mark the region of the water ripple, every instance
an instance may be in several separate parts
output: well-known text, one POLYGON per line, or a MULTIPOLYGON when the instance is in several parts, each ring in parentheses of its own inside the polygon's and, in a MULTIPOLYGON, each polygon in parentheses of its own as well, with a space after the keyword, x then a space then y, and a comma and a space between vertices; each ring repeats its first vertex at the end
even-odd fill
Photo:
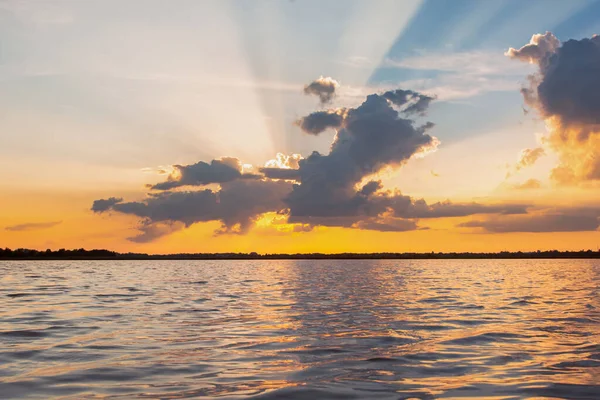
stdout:
POLYGON ((328 399, 543 398, 600 399, 600 262, 592 260, 511 260, 333 261, 180 261, 86 261, 0 262, 0 389, 0 398, 120 399, 191 398, 328 399))

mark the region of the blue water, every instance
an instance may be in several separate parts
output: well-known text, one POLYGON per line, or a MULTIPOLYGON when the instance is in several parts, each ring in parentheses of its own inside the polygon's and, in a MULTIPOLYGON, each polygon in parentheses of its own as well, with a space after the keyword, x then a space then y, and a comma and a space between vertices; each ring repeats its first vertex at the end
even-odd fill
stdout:
POLYGON ((311 261, 0 261, 0 398, 78 399, 281 398, 291 399, 364 398, 398 399, 471 398, 545 398, 600 399, 600 261, 594 260, 424 260, 417 261, 325 260, 311 261))

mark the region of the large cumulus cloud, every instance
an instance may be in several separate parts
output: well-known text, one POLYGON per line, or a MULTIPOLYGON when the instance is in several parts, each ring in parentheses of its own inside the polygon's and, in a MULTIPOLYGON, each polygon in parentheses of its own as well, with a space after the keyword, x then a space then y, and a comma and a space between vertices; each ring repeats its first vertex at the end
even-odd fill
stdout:
MULTIPOLYGON (((219 221, 222 227, 216 233, 246 233, 261 215, 274 212, 290 224, 294 224, 293 232, 308 232, 315 226, 343 227, 370 230, 401 232, 425 228, 419 225, 420 220, 435 218, 460 217, 479 214, 521 214, 526 212, 526 205, 492 205, 444 202, 429 204, 424 200, 412 198, 397 191, 385 190, 376 176, 383 170, 400 167, 410 159, 436 148, 438 140, 427 132, 435 125, 429 122, 417 122, 414 117, 424 117, 433 98, 410 90, 400 89, 367 96, 363 103, 353 108, 336 108, 316 112, 299 120, 298 125, 305 132, 316 135, 331 127, 336 132, 328 154, 314 152, 305 158, 297 154, 288 155, 280 154, 262 167, 251 169, 257 173, 245 173, 243 165, 237 158, 229 157, 188 165, 175 165, 173 173, 163 182, 150 186, 152 190, 143 201, 126 201, 118 197, 96 200, 91 209, 97 213, 120 213, 138 217, 140 233, 129 240, 145 242, 200 222, 219 221)), ((321 89, 314 82, 308 85, 310 93, 319 95, 321 89)), ((322 93, 335 93, 326 90, 322 93)))
MULTIPOLYGON (((286 199, 292 217, 310 217, 372 215, 385 210, 379 195, 376 199, 357 190, 357 185, 366 178, 379 172, 384 168, 398 167, 416 154, 436 145, 437 140, 425 132, 433 126, 430 124, 418 125, 406 116, 416 112, 413 107, 417 107, 419 113, 424 113, 431 99, 414 92, 398 90, 368 96, 362 104, 355 108, 345 109, 343 113, 328 111, 341 117, 336 124, 338 129, 328 154, 313 153, 299 162, 299 183, 294 186, 292 192, 286 199), (398 109, 393 106, 403 107, 398 109)), ((310 119, 312 115, 322 116, 323 112, 318 112, 308 116, 304 120, 310 119)), ((393 196, 384 196, 390 197, 389 202, 393 202, 393 196)))
POLYGON ((567 184, 600 180, 600 73, 600 36, 578 40, 569 40, 562 43, 549 31, 543 35, 534 35, 529 44, 517 49, 511 48, 505 53, 509 57, 537 64, 539 68, 537 73, 529 77, 529 85, 522 90, 526 104, 535 109, 546 121, 550 133, 545 139, 546 144, 559 155, 560 163, 552 172, 551 177, 557 182, 567 184))

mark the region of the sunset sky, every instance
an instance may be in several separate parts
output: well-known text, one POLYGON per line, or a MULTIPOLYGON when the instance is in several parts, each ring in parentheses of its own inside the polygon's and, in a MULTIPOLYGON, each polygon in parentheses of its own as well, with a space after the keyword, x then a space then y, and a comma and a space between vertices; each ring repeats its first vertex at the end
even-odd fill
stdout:
POLYGON ((267 252, 487 251, 553 249, 596 249, 600 243, 600 36, 600 1, 583 0, 403 0, 285 0, 227 1, 0 0, 0 247, 107 249, 151 253, 252 251, 267 252))

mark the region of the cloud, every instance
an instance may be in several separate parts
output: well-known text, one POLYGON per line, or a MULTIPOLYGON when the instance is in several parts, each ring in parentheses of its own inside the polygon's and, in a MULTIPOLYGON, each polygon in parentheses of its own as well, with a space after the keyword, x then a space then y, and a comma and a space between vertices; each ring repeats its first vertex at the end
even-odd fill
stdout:
MULTIPOLYGON (((517 172, 525 168, 532 166, 536 163, 538 159, 546 155, 545 150, 540 147, 532 149, 526 149, 522 150, 520 155, 519 160, 514 167, 514 172, 517 172)), ((511 177, 511 171, 506 173, 506 178, 511 177)))
POLYGON ((188 227, 197 222, 220 221, 222 226, 218 233, 245 233, 253 224, 257 216, 265 212, 282 210, 285 206, 282 200, 291 189, 291 185, 285 181, 240 180, 223 183, 218 191, 207 189, 197 191, 161 192, 151 195, 143 201, 133 202, 117 202, 106 200, 96 200, 95 205, 98 201, 111 205, 100 210, 92 208, 95 212, 113 211, 137 216, 143 221, 142 228, 143 234, 132 239, 136 241, 142 241, 151 238, 156 238, 161 232, 170 233, 174 222, 182 223, 184 227, 188 227))
POLYGON ((522 150, 519 161, 516 166, 517 170, 534 165, 537 160, 541 157, 545 155, 544 149, 540 147, 532 149, 526 149, 522 150))
POLYGON ((223 183, 242 178, 258 178, 253 174, 244 174, 242 171, 242 164, 239 159, 231 157, 224 157, 220 159, 213 160, 209 163, 201 161, 192 165, 174 165, 175 172, 169 176, 167 181, 153 185, 150 189, 159 190, 169 190, 183 186, 200 186, 215 183, 223 183))
POLYGON ((373 213, 375 206, 363 193, 357 192, 355 188, 364 178, 377 173, 384 168, 398 168, 414 155, 430 147, 437 141, 425 132, 434 124, 417 126, 413 120, 407 118, 407 114, 424 113, 432 98, 410 91, 396 90, 378 94, 370 94, 359 107, 346 109, 341 120, 329 153, 325 155, 315 151, 307 158, 299 161, 300 184, 294 185, 292 192, 285 200, 290 209, 291 217, 302 217, 345 216, 373 213), (393 106, 406 106, 398 109, 393 106))
POLYGON ((302 214, 298 213, 290 215, 289 222, 326 226, 348 227, 364 229, 368 225, 370 230, 377 226, 383 227, 388 224, 387 231, 391 230, 390 225, 396 225, 398 229, 406 230, 409 225, 416 229, 420 229, 416 222, 421 219, 450 218, 482 214, 517 215, 526 213, 530 205, 518 204, 501 204, 455 203, 448 201, 429 204, 423 199, 417 199, 403 195, 399 192, 374 192, 380 188, 378 181, 372 181, 367 184, 351 198, 342 200, 330 207, 316 208, 316 212, 302 214), (401 222, 405 220, 409 220, 415 223, 410 224, 401 222))
POLYGON ((334 110, 332 111, 320 111, 312 113, 305 117, 299 119, 294 123, 301 128, 301 130, 308 134, 317 135, 330 128, 336 129, 340 127, 344 119, 344 110, 334 110))
POLYGON ((433 97, 418 93, 411 90, 406 90, 399 89, 385 92, 382 96, 395 105, 401 107, 405 106, 403 112, 408 115, 415 114, 423 115, 426 111, 431 103, 434 99, 433 97))
POLYGON ((280 168, 299 169, 299 161, 303 159, 302 154, 289 154, 289 155, 281 153, 277 153, 275 159, 270 160, 265 163, 265 167, 280 168))
POLYGON ((310 83, 304 87, 304 93, 308 95, 315 95, 319 97, 321 104, 326 104, 332 101, 336 94, 336 90, 339 86, 338 82, 330 77, 321 77, 310 83))
POLYGON ((9 226, 5 227, 6 230, 15 232, 26 231, 31 231, 51 228, 58 225, 62 223, 62 221, 51 221, 53 222, 31 223, 26 223, 9 226))
POLYGON ((296 217, 290 216, 287 222, 295 224, 294 226, 302 226, 303 231, 308 231, 308 226, 312 229, 319 226, 345 228, 355 229, 370 230, 385 232, 403 232, 421 229, 418 225, 416 220, 397 218, 387 215, 382 215, 373 217, 359 216, 322 216, 296 217))
POLYGON ((270 179, 299 180, 299 161, 304 158, 299 154, 292 154, 288 155, 281 153, 277 153, 276 158, 266 162, 264 167, 259 168, 259 172, 261 173, 266 177, 270 179))
POLYGON ((369 182, 365 184, 359 192, 361 194, 365 196, 369 196, 379 190, 383 187, 381 181, 369 181, 369 182))
POLYGON ((502 215, 521 214, 527 214, 528 205, 518 204, 482 204, 473 202, 471 203, 454 203, 449 201, 439 202, 429 205, 422 198, 411 202, 398 208, 394 209, 396 216, 408 218, 440 218, 461 217, 478 214, 498 214, 502 215))
POLYGON ((110 210, 112 207, 118 203, 120 203, 124 200, 122 198, 112 197, 111 197, 107 199, 103 199, 95 200, 92 205, 91 210, 94 212, 99 213, 110 210))
POLYGON ((511 48, 504 54, 508 57, 531 63, 538 63, 548 58, 548 57, 556 52, 560 45, 560 41, 550 32, 546 32, 545 34, 537 34, 533 35, 529 43, 519 49, 511 48))
POLYGON ((542 185, 540 181, 536 179, 530 179, 521 184, 517 184, 513 185, 513 189, 518 190, 527 190, 538 189, 542 187, 542 185))
POLYGON ((524 232, 536 233, 547 232, 566 232, 593 231, 597 230, 599 225, 600 210, 596 209, 575 209, 557 210, 547 210, 537 214, 525 215, 500 218, 496 217, 486 220, 479 220, 471 221, 459 224, 458 227, 481 228, 488 232, 495 233, 524 232))
POLYGON ((175 221, 157 222, 153 222, 150 220, 143 220, 138 228, 142 232, 127 239, 136 243, 147 243, 185 228, 185 224, 175 221))
POLYGON ((399 219, 395 219, 390 219, 381 221, 373 220, 359 221, 355 227, 359 229, 368 230, 372 230, 386 232, 401 232, 410 231, 418 229, 416 221, 410 220, 399 219))
POLYGON ((258 169, 264 176, 270 179, 298 180, 300 177, 299 170, 297 169, 282 168, 270 167, 263 167, 258 169))
POLYGON ((540 116, 545 119, 549 134, 542 141, 559 156, 559 163, 551 174, 551 178, 559 184, 575 184, 583 182, 600 180, 600 81, 600 36, 578 40, 569 40, 561 44, 552 33, 547 32, 543 35, 534 35, 529 44, 517 50, 512 48, 505 53, 509 57, 538 64, 538 72, 528 78, 528 85, 521 90, 526 104, 537 111, 540 116))
POLYGON ((421 229, 418 224, 419 219, 454 217, 482 214, 517 214, 526 212, 527 205, 487 205, 475 203, 452 203, 448 201, 431 204, 404 195, 398 191, 384 191, 380 181, 373 178, 381 171, 400 167, 413 157, 422 156, 437 146, 440 141, 426 132, 434 125, 429 122, 418 124, 411 117, 415 115, 423 116, 434 98, 414 91, 398 89, 367 96, 363 103, 353 108, 335 109, 313 113, 302 119, 300 125, 306 131, 316 134, 329 126, 338 129, 327 155, 314 151, 307 159, 297 154, 286 155, 281 153, 258 169, 259 174, 246 174, 240 160, 231 157, 185 166, 174 165, 175 171, 167 180, 151 187, 162 191, 150 193, 143 201, 124 202, 121 198, 112 198, 95 201, 91 209, 98 213, 109 211, 137 216, 141 220, 140 234, 129 239, 138 242, 149 241, 199 222, 218 221, 222 224, 217 234, 245 234, 263 214, 276 213, 288 224, 294 224, 290 231, 308 231, 317 226, 339 227, 397 232, 421 229), (219 188, 197 188, 208 184, 217 184, 219 188), (169 190, 187 185, 190 190, 169 190))

